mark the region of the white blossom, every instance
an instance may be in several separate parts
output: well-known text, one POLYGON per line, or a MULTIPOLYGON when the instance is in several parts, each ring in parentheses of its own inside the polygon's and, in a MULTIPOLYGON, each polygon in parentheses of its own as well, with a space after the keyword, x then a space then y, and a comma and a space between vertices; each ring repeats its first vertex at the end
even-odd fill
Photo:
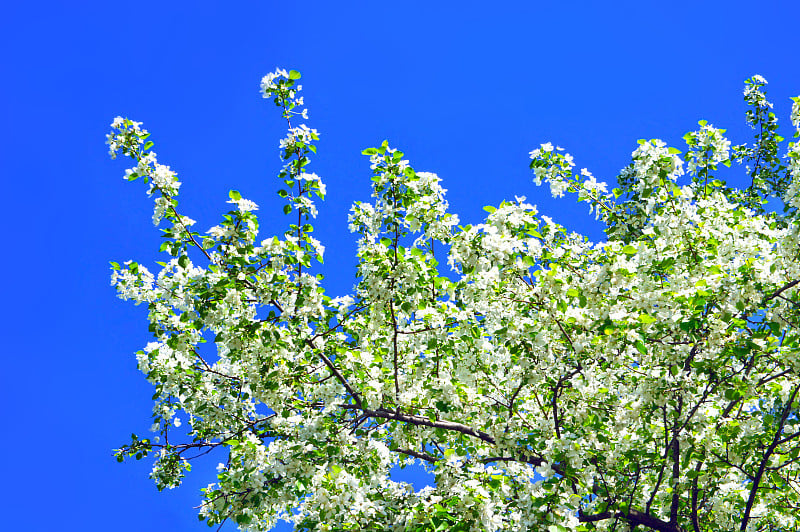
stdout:
MULTIPOLYGON (((280 69, 262 78, 261 93, 276 102, 290 125, 281 146, 284 165, 278 175, 287 227, 258 242, 257 204, 230 190, 232 210, 203 234, 191 230, 195 221, 177 210, 178 174, 158 161, 142 124, 118 117, 107 140, 113 154, 122 153, 135 161, 125 177, 146 179, 156 222, 168 220, 158 273, 136 262, 113 263, 111 281, 119 297, 145 304, 151 340, 135 357, 139 369, 155 387, 151 440, 135 437, 116 452, 117 458, 153 456, 151 476, 159 489, 177 487, 195 456, 217 453, 216 481, 205 489, 200 516, 216 526, 230 519, 244 529, 269 530, 280 519, 311 530, 566 530, 693 529, 709 530, 795 530, 798 526, 797 402, 800 398, 800 246, 800 147, 791 141, 774 187, 789 207, 783 213, 764 208, 764 190, 740 190, 710 179, 718 165, 747 159, 753 148, 733 148, 720 130, 706 123, 684 137, 690 147, 685 157, 659 140, 641 141, 613 192, 559 147, 547 142, 530 152, 533 179, 558 197, 573 193, 594 211, 605 228, 605 241, 594 243, 541 213, 522 196, 488 207, 485 219, 462 227, 450 209, 438 175, 414 169, 410 159, 387 143, 365 150, 372 173, 372 197, 353 204, 348 221, 357 238, 353 293, 329 295, 312 259, 322 260, 326 249, 311 226, 327 189, 312 167, 317 130, 290 123, 301 103, 299 73, 280 69), (424 467, 433 474, 432 485, 419 489, 396 479, 395 467, 424 467)), ((762 76, 746 81, 750 125, 768 108, 762 76)), ((800 97, 792 108, 792 123, 800 128, 800 97)))

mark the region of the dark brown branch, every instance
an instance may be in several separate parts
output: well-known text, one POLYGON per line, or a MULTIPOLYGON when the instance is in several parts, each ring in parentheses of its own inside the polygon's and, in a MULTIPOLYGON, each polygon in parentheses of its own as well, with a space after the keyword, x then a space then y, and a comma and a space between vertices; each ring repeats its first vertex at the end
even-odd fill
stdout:
POLYGON ((209 253, 199 244, 197 242, 188 227, 184 225, 184 224, 180 216, 174 207, 172 203, 172 199, 169 195, 165 193, 159 187, 159 189, 164 197, 167 198, 170 203, 170 209, 173 213, 175 215, 176 219, 181 225, 191 241, 195 247, 199 249, 206 257, 209 261, 213 263, 213 261, 209 253))
POLYGON ((454 321, 453 322, 447 323, 441 326, 430 326, 419 329, 406 331, 404 330, 397 330, 398 334, 411 335, 445 328, 456 325, 458 323, 454 321))
POLYGON ((369 417, 399 421, 411 424, 417 426, 425 426, 454 431, 473 437, 494 445, 496 441, 492 436, 485 432, 473 428, 463 424, 446 420, 435 420, 433 421, 426 417, 415 415, 401 413, 380 408, 376 410, 372 410, 364 408, 358 404, 356 405, 344 404, 340 408, 351 410, 359 410, 369 417))
POLYGON ((660 532, 682 532, 681 527, 676 524, 661 520, 646 513, 637 510, 631 509, 627 513, 621 512, 614 513, 607 511, 597 514, 589 515, 579 514, 579 522, 596 522, 608 519, 622 519, 628 522, 631 529, 637 526, 641 525, 660 532))
POLYGON ((335 332, 339 328, 343 326, 345 321, 346 321, 354 314, 362 310, 368 306, 366 305, 360 305, 354 308, 343 316, 341 321, 339 321, 333 326, 329 328, 323 332, 318 332, 312 339, 312 341, 319 337, 325 337, 335 332))
MULTIPOLYGON (((487 457, 480 460, 481 463, 504 462, 519 462, 526 463, 537 466, 544 464, 545 461, 541 458, 532 456, 523 455, 519 457, 511 457, 497 456, 487 457)), ((562 474, 563 470, 561 467, 556 464, 551 464, 551 468, 558 474, 562 474)))
POLYGON ((680 454, 679 441, 676 433, 672 442, 672 458, 673 462, 672 475, 672 486, 673 493, 670 508, 670 518, 669 522, 672 524, 677 524, 678 511, 681 492, 676 488, 680 477, 680 454))
POLYGON ((675 524, 663 521, 648 514, 635 510, 630 510, 627 515, 621 516, 624 518, 630 523, 631 527, 642 525, 660 532, 682 532, 681 527, 675 524))
POLYGON ((745 531, 750 518, 750 513, 754 504, 761 479, 765 471, 768 462, 775 449, 777 448, 781 440, 780 436, 786 421, 792 409, 792 405, 800 388, 799 384, 792 392, 791 396, 788 399, 782 413, 781 418, 775 431, 775 435, 771 444, 765 452, 755 476, 753 480, 743 518, 739 528, 741 532, 745 531))
POLYGON ((786 284, 771 295, 767 297, 764 301, 769 301, 779 296, 783 292, 787 290, 800 283, 800 280, 795 280, 786 284))
POLYGON ((672 486, 673 491, 670 509, 670 518, 669 522, 672 524, 677 524, 678 512, 681 492, 676 488, 680 478, 680 452, 679 435, 681 428, 678 427, 679 419, 681 414, 683 403, 683 397, 679 395, 679 399, 676 411, 675 425, 673 429, 673 435, 671 444, 673 465, 672 472, 672 486))
POLYGON ((515 391, 512 396, 509 400, 508 407, 509 412, 513 415, 514 411, 513 407, 517 397, 526 383, 526 378, 522 377, 520 380, 520 384, 515 391))
MULTIPOLYGON (((800 436, 800 431, 798 431, 780 440, 777 444, 778 446, 800 436)), ((782 464, 781 468, 784 465, 782 464)))
POLYGON ((668 431, 666 413, 666 405, 662 409, 664 428, 665 433, 664 444, 665 445, 663 461, 661 464, 657 480, 649 499, 645 507, 645 512, 649 512, 651 507, 660 488, 666 466, 666 460, 669 447, 668 431))
POLYGON ((554 430, 555 430, 557 438, 561 439, 560 426, 560 421, 558 411, 558 398, 560 390, 563 384, 580 372, 580 370, 576 370, 567 375, 560 377, 554 388, 551 404, 553 411, 554 430))
POLYGON ((359 394, 352 387, 349 383, 339 371, 330 359, 325 355, 323 351, 316 346, 314 344, 309 338, 305 341, 311 348, 318 351, 318 355, 328 368, 345 388, 355 401, 358 408, 361 409, 362 402, 359 394))
POLYGON ((429 454, 415 451, 409 449, 397 448, 392 450, 393 451, 417 458, 431 463, 434 463, 438 461, 438 459, 429 454))
POLYGON ((389 308, 392 322, 393 332, 392 342, 393 348, 393 369, 395 389, 395 402, 399 404, 399 397, 400 393, 399 388, 398 365, 398 327, 394 309, 393 301, 389 300, 389 308))
MULTIPOLYGON (((692 480, 691 503, 691 521, 695 532, 701 532, 698 516, 698 498, 699 494, 698 481, 698 475, 695 475, 692 480)), ((703 461, 699 461, 695 468, 695 472, 699 473, 703 465, 703 461)))
MULTIPOLYGON (((796 307, 800 306, 800 303, 799 303, 788 298, 782 295, 778 295, 778 298, 783 300, 795 307, 796 307)), ((784 318, 783 318, 786 322, 790 324, 790 322, 784 318)))
MULTIPOLYGON (((390 283, 390 292, 392 299, 389 300, 389 307, 392 324, 393 335, 392 339, 393 351, 393 362, 395 393, 395 403, 399 405, 399 397, 400 393, 399 388, 398 361, 398 333, 399 329, 394 309, 394 301, 393 301, 396 279, 392 277, 390 283)), ((392 273, 395 274, 398 264, 398 246, 400 237, 399 232, 399 225, 396 220, 394 223, 393 256, 392 273)), ((392 198, 395 209, 397 206, 397 193, 395 181, 392 181, 392 198)))

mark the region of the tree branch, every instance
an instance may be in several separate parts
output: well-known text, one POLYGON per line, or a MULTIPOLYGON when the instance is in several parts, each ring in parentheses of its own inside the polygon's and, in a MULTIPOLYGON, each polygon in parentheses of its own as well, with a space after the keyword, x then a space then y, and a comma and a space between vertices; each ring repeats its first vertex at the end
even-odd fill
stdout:
POLYGON ((773 299, 779 296, 783 292, 797 285, 800 281, 800 280, 795 280, 790 282, 789 282, 769 296, 765 298, 765 302, 773 299))
POLYGON ((579 522, 596 522, 612 518, 626 520, 629 524, 631 529, 637 526, 641 525, 660 532, 682 532, 681 527, 676 524, 661 520, 646 513, 637 510, 631 509, 627 513, 621 512, 614 513, 607 511, 598 514, 588 515, 579 514, 579 522))
POLYGON ((392 449, 392 451, 404 454, 410 456, 432 463, 438 462, 438 459, 429 454, 415 451, 409 449, 399 448, 395 448, 397 449, 392 449))
POLYGON ((361 409, 362 402, 359 393, 355 391, 349 383, 339 371, 330 359, 309 339, 305 341, 311 348, 317 351, 320 358, 353 398, 356 402, 357 407, 361 409))
POLYGON ((347 404, 339 405, 342 409, 359 410, 369 417, 399 421, 411 424, 417 426, 425 426, 453 431, 474 437, 486 442, 494 445, 497 441, 492 436, 485 432, 481 431, 460 423, 444 420, 435 420, 433 421, 426 417, 402 413, 388 410, 381 408, 374 410, 363 408, 360 404, 354 405, 347 404))
POLYGON ((743 518, 740 527, 740 531, 743 532, 747 529, 747 525, 750 519, 750 515, 756 497, 760 482, 771 456, 780 443, 784 425, 792 409, 792 405, 797 394, 800 389, 799 384, 792 392, 785 405, 772 442, 765 452, 755 476, 753 480, 743 518))

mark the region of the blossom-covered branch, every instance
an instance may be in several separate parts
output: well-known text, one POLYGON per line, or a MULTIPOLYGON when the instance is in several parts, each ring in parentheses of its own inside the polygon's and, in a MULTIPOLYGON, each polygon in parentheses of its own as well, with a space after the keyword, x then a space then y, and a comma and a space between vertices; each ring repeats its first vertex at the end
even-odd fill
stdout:
POLYGON ((108 142, 113 156, 122 153, 135 161, 126 178, 143 177, 154 200, 154 223, 171 222, 160 250, 168 255, 157 274, 137 262, 113 263, 112 283, 122 298, 146 304, 153 341, 137 354, 138 366, 155 388, 153 439, 133 437, 116 458, 156 456, 152 476, 160 490, 178 485, 195 458, 218 456, 217 478, 205 490, 199 516, 212 525, 232 520, 245 530, 270 530, 279 519, 294 523, 297 530, 495 531, 499 530, 717 532, 736 530, 797 530, 800 501, 800 164, 800 97, 794 99, 790 116, 795 140, 784 142, 760 75, 745 81, 746 120, 756 133, 752 144, 731 145, 725 132, 705 121, 684 136, 686 153, 657 139, 639 141, 613 189, 549 142, 529 152, 533 180, 558 197, 573 193, 604 224, 605 240, 594 243, 543 215, 522 196, 489 207, 482 223, 462 226, 449 207, 438 175, 415 170, 404 153, 384 142, 363 152, 369 159, 373 189, 371 200, 354 202, 349 221, 357 240, 357 283, 352 294, 328 296, 313 263, 322 261, 324 246, 310 235, 326 185, 309 168, 320 134, 294 119, 309 119, 296 72, 279 69, 263 78, 260 93, 279 108, 288 130, 280 144, 279 194, 292 221, 272 235, 261 235, 256 204, 231 189, 232 210, 203 235, 192 231, 193 221, 177 210, 178 174, 157 161, 149 133, 133 120, 116 118, 108 142), (393 476, 395 468, 414 464, 433 474, 433 485, 418 490, 393 476))

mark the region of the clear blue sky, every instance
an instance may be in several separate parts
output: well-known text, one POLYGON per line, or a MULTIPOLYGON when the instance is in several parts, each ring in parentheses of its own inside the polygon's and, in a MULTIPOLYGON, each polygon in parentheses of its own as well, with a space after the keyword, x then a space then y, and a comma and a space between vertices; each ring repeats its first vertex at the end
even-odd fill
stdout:
POLYGON ((369 164, 359 152, 386 139, 405 152, 415 169, 436 172, 444 179, 452 209, 466 224, 480 221, 483 206, 522 194, 567 227, 602 238, 586 209, 569 198, 556 202, 531 182, 527 152, 547 140, 564 147, 599 179, 611 182, 641 138, 662 138, 682 150, 682 135, 702 119, 727 129, 734 144, 751 138, 743 120, 742 81, 753 74, 764 75, 781 124, 788 125, 789 97, 800 94, 800 60, 797 37, 799 2, 472 2, 452 2, 14 2, 4 6, 1 27, 0 143, 5 234, 0 272, 4 281, 2 398, 0 452, 5 464, 0 500, 5 511, 0 529, 15 531, 207 531, 195 518, 200 488, 210 481, 219 456, 197 466, 183 487, 160 495, 147 477, 150 463, 115 464, 110 450, 149 428, 152 389, 136 369, 133 353, 147 342, 145 309, 117 300, 109 284, 108 260, 154 263, 159 243, 142 183, 123 182, 124 162, 109 160, 104 142, 109 123, 118 114, 143 122, 153 135, 160 161, 177 170, 183 183, 181 205, 203 230, 216 224, 231 187, 260 204, 263 236, 281 232, 285 222, 275 195, 282 124, 274 107, 257 94, 260 78, 277 66, 301 70, 311 125, 320 131, 319 154, 311 168, 327 181, 329 197, 315 225, 326 247, 326 271, 329 294, 349 292, 354 280, 354 244, 345 219, 352 201, 369 197, 369 164))

